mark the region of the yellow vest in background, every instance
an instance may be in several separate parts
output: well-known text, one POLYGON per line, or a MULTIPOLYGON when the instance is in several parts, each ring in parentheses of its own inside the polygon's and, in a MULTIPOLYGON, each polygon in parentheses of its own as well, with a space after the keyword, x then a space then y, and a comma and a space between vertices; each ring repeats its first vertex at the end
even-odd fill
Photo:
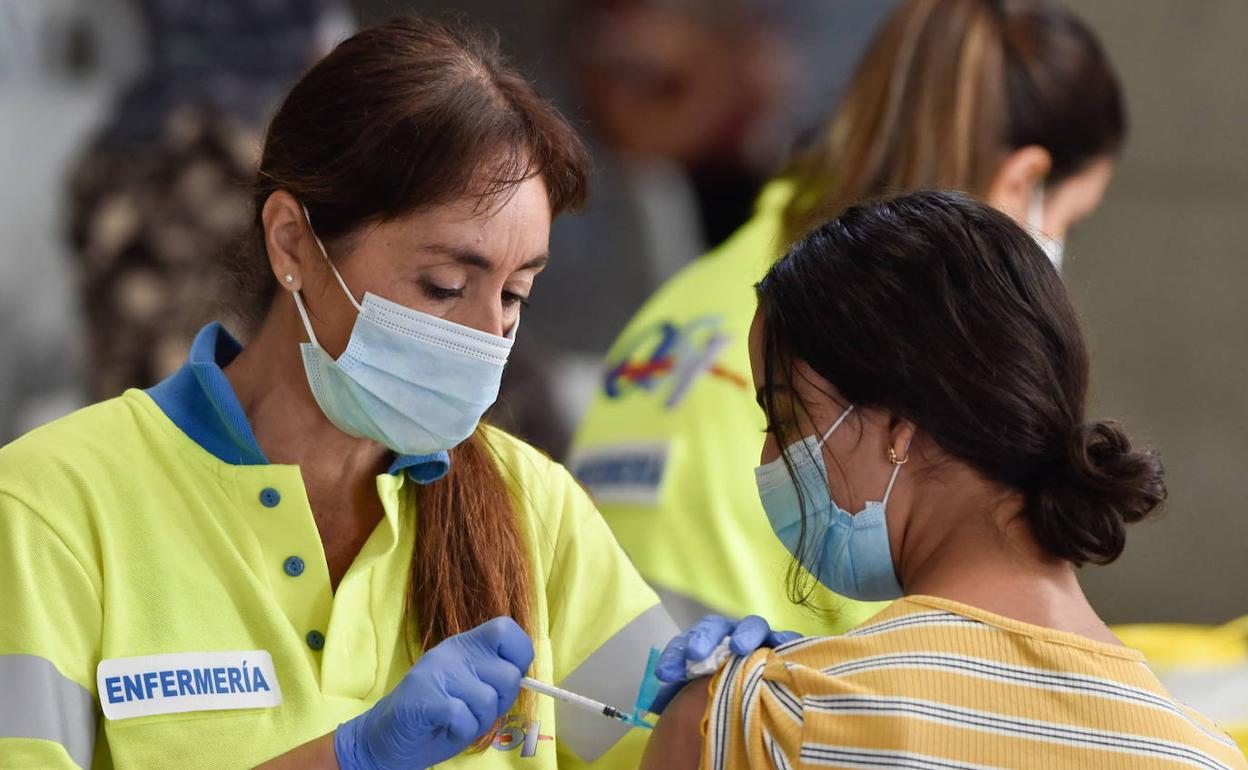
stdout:
POLYGON ((718 248, 672 277, 637 313, 608 353, 603 376, 575 440, 568 466, 592 494, 604 517, 643 576, 656 588, 675 621, 684 626, 708 610, 732 616, 763 615, 776 627, 811 634, 837 634, 861 622, 884 605, 851 602, 818 587, 813 602, 831 610, 817 614, 792 603, 785 592, 785 575, 792 558, 773 533, 759 501, 753 472, 764 440, 764 418, 756 402, 746 339, 757 304, 753 287, 784 248, 780 215, 791 194, 791 184, 775 181, 762 192, 755 216, 718 248))
POLYGON ((1136 624, 1117 626, 1113 630, 1123 643, 1144 653, 1150 666, 1175 699, 1205 714, 1232 737, 1243 751, 1248 752, 1248 615, 1220 627, 1178 624, 1136 624))

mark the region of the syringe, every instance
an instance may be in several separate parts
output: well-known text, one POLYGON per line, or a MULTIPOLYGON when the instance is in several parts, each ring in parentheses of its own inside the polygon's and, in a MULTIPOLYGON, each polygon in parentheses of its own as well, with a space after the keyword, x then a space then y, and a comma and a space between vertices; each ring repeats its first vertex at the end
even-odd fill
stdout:
POLYGON ((521 681, 521 687, 525 689, 546 695, 560 701, 615 719, 632 724, 632 719, 627 713, 589 698, 525 676, 521 681))

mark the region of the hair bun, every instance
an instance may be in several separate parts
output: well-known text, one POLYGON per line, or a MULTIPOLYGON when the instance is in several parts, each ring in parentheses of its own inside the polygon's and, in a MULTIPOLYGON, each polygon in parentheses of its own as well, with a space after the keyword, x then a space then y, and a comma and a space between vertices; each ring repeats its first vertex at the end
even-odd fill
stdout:
POLYGON ((1125 525, 1143 519, 1166 499, 1163 465, 1155 452, 1149 449, 1134 449, 1126 434, 1115 421, 1100 421, 1083 425, 1074 431, 1069 446, 1064 471, 1042 485, 1030 495, 1029 505, 1037 538, 1050 551, 1077 564, 1106 564, 1118 558, 1125 544, 1125 525))

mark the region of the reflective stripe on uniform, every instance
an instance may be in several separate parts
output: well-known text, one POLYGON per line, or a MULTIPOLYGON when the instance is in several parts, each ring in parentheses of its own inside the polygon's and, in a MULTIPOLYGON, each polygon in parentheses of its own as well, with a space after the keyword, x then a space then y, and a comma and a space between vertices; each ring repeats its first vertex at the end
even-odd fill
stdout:
POLYGON ((86 688, 62 675, 50 660, 31 655, 0 655, 0 738, 28 738, 48 740, 60 744, 79 767, 88 768, 92 763, 96 732, 96 712, 94 699, 86 688))
MULTIPOLYGON (((651 647, 661 648, 680 631, 662 605, 658 604, 643 612, 601 645, 583 662, 558 684, 562 687, 620 709, 631 710, 634 706, 651 647)), ((624 724, 564 703, 556 703, 559 740, 585 762, 592 762, 608 750, 631 729, 624 724)))

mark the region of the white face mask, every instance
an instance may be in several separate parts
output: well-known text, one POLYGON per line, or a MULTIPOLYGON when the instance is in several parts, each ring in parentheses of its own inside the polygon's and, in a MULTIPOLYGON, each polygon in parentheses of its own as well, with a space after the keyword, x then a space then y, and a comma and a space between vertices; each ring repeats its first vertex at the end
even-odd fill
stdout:
POLYGON ((420 312, 366 292, 362 305, 356 301, 314 233, 315 239, 341 288, 358 312, 346 350, 335 361, 318 343, 299 291, 292 293, 310 342, 301 344, 304 367, 314 397, 326 417, 346 434, 376 440, 401 455, 426 455, 453 448, 472 434, 484 413, 497 399, 502 373, 513 343, 515 326, 508 337, 500 337, 420 312))
POLYGON ((1063 241, 1051 237, 1043 232, 1045 194, 1043 183, 1038 183, 1035 188, 1032 195, 1029 207, 1027 224, 1032 236, 1056 268, 1061 271, 1064 253, 1064 245, 1063 241))

